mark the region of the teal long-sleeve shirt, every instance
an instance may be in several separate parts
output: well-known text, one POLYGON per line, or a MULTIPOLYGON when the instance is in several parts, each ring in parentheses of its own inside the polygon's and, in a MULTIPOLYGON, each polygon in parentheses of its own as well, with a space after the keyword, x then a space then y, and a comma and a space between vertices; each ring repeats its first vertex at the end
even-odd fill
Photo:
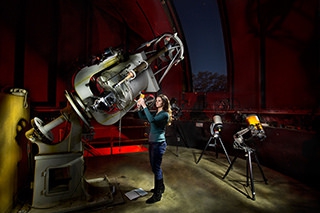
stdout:
POLYGON ((169 113, 164 111, 160 111, 159 113, 153 112, 155 113, 151 113, 147 107, 140 111, 138 111, 138 114, 141 119, 147 119, 150 124, 149 142, 164 142, 165 140, 165 132, 166 126, 168 122, 169 118, 169 113))

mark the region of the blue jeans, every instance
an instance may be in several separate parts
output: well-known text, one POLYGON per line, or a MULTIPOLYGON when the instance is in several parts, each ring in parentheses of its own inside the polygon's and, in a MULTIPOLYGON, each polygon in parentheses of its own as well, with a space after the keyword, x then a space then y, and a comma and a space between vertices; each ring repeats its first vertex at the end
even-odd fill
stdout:
POLYGON ((166 150, 167 144, 166 142, 150 142, 149 145, 149 156, 150 164, 156 180, 159 180, 163 178, 163 175, 161 167, 162 160, 163 154, 164 154, 166 150))

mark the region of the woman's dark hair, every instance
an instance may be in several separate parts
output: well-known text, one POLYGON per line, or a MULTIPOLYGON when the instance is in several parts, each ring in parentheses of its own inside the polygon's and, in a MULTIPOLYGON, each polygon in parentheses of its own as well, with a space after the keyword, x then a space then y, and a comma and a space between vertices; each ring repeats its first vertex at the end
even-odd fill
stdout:
POLYGON ((162 108, 163 106, 163 110, 169 113, 169 116, 168 125, 171 125, 172 119, 172 114, 171 105, 169 100, 167 96, 163 94, 159 94, 158 97, 160 97, 162 100, 163 104, 162 108))

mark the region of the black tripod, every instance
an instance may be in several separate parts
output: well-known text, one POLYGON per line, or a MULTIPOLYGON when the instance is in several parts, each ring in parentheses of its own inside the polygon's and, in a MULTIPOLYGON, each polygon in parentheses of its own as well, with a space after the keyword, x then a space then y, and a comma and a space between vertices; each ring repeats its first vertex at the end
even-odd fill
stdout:
POLYGON ((184 135, 183 137, 183 132, 181 130, 182 128, 180 123, 179 125, 179 121, 175 121, 174 120, 173 125, 175 131, 176 141, 177 139, 176 148, 176 156, 179 157, 179 149, 178 151, 179 143, 182 141, 184 143, 185 147, 189 148, 189 147, 186 140, 185 139, 184 135))
MULTIPOLYGON (((254 181, 252 167, 252 161, 251 154, 253 153, 257 164, 259 168, 265 183, 266 184, 267 184, 267 180, 264 174, 257 157, 255 150, 251 148, 246 145, 242 145, 241 148, 242 149, 245 151, 246 163, 246 186, 249 186, 249 180, 250 178, 250 183, 252 195, 252 200, 255 200, 255 194, 254 181)), ((239 155, 239 151, 238 153, 234 158, 231 163, 228 169, 222 179, 223 179, 227 176, 229 172, 239 155)))
POLYGON ((202 157, 208 146, 213 147, 215 147, 216 153, 216 158, 218 158, 217 141, 218 140, 225 153, 229 163, 230 164, 231 162, 226 150, 222 141, 219 134, 217 133, 213 134, 215 135, 211 135, 211 136, 202 152, 199 158, 196 163, 197 164, 198 164, 202 157), (214 141, 214 142, 212 145, 211 142, 213 139, 214 141))

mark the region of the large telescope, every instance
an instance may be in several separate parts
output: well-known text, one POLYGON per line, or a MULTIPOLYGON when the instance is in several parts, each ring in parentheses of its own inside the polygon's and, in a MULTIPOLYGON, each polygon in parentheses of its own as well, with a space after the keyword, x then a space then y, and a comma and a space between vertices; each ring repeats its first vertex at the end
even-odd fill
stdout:
POLYGON ((73 80, 74 92, 65 91, 65 95, 69 104, 61 111, 61 115, 52 121, 46 124, 39 118, 35 117, 31 122, 33 128, 26 132, 26 137, 33 143, 37 145, 37 152, 34 157, 34 175, 32 207, 46 210, 59 206, 61 202, 66 204, 73 203, 69 200, 82 199, 78 204, 66 207, 67 211, 97 205, 101 205, 112 201, 112 192, 108 185, 106 194, 92 202, 93 195, 86 188, 92 188, 99 181, 98 185, 106 185, 107 179, 89 180, 84 177, 84 165, 82 136, 84 127, 91 128, 90 122, 94 119, 102 125, 111 125, 117 122, 130 110, 135 107, 137 98, 143 93, 156 93, 159 89, 159 85, 172 66, 180 62, 183 58, 183 45, 177 34, 165 34, 144 44, 128 57, 120 50, 114 50, 109 48, 95 64, 82 68, 75 76, 73 80), (52 130, 65 122, 71 124, 69 134, 55 142, 52 130), (158 66, 149 66, 156 62, 158 66))
MULTIPOLYGON (((82 68, 75 76, 73 81, 74 91, 65 91, 65 95, 72 108, 85 124, 90 128, 90 122, 93 118, 99 123, 103 125, 112 125, 118 121, 130 110, 136 105, 135 99, 140 95, 142 90, 145 93, 156 93, 159 89, 159 85, 173 65, 177 64, 183 59, 184 49, 183 45, 177 34, 164 34, 146 43, 137 49, 137 53, 131 55, 127 58, 124 57, 124 53, 120 50, 114 50, 109 48, 102 57, 103 59, 96 64, 82 68), (161 60, 164 65, 160 70, 153 70, 150 65, 157 60, 161 60), (161 77, 156 76, 161 74, 161 77)), ((63 110, 61 116, 50 123, 45 125, 39 118, 35 118, 32 122, 34 128, 27 133, 27 137, 33 141, 37 139, 47 143, 53 140, 50 130, 68 120, 68 113, 63 110)))

